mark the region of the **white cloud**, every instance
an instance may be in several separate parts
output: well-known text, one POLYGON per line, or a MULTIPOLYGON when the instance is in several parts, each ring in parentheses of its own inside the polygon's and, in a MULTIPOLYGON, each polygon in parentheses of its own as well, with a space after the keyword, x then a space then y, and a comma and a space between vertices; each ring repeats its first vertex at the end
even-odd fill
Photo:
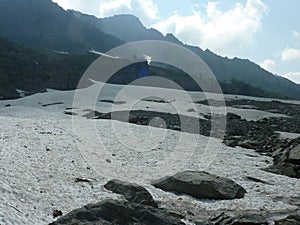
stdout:
POLYGON ((300 60, 300 50, 298 49, 287 47, 282 53, 281 57, 282 61, 289 61, 300 60))
POLYGON ((66 10, 67 9, 71 9, 72 7, 71 1, 70 3, 68 0, 51 0, 56 3, 60 6, 66 10))
POLYGON ((275 61, 270 59, 267 59, 263 61, 260 65, 262 68, 272 73, 275 73, 276 62, 275 61))
POLYGON ((89 3, 85 0, 51 0, 56 2, 65 9, 73 9, 78 10, 84 13, 92 14, 99 17, 106 17, 115 15, 120 14, 132 14, 140 18, 140 19, 145 26, 150 27, 154 20, 158 18, 159 11, 157 5, 151 0, 89 0, 89 3))
POLYGON ((100 17, 104 17, 109 16, 114 14, 118 14, 119 12, 130 11, 132 10, 131 5, 131 0, 112 0, 104 2, 103 2, 99 5, 99 9, 100 17))
POLYGON ((283 76, 289 79, 298 84, 300 84, 300 72, 291 72, 286 74, 283 76))
POLYGON ((300 38, 300 33, 296 31, 292 31, 292 33, 293 37, 297 39, 300 38))
POLYGON ((235 4, 230 10, 224 12, 218 9, 218 3, 214 2, 209 2, 206 7, 206 11, 204 13, 200 11, 194 11, 193 15, 187 16, 182 16, 175 14, 164 21, 158 23, 152 26, 164 33, 173 33, 185 43, 199 46, 203 48, 208 48, 221 54, 229 55, 233 55, 240 49, 252 42, 254 35, 261 27, 261 19, 267 12, 267 6, 260 0, 247 0, 246 4, 244 5, 240 3, 235 4))
POLYGON ((153 20, 157 18, 158 17, 158 13, 159 13, 157 5, 151 0, 138 0, 139 4, 139 6, 144 13, 146 14, 149 19, 153 20))

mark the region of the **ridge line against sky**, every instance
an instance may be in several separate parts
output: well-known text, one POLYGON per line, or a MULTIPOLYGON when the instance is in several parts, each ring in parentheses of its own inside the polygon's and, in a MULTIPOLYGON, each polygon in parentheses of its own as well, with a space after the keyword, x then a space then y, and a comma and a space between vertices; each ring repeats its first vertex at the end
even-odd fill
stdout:
POLYGON ((164 34, 168 33, 172 33, 186 44, 198 46, 203 49, 208 49, 222 56, 233 57, 247 58, 255 62, 265 69, 275 74, 283 76, 292 80, 297 83, 300 83, 300 14, 298 11, 300 4, 300 0, 228 0, 224 1, 194 0, 81 0, 52 0, 65 9, 73 9, 102 18, 119 14, 132 14, 140 18, 143 24, 148 28, 152 27, 164 34))

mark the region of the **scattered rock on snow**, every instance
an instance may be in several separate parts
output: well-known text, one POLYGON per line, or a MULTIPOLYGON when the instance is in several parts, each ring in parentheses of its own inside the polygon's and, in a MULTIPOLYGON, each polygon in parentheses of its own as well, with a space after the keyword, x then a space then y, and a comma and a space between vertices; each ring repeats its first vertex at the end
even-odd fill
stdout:
POLYGON ((53 218, 55 218, 63 215, 62 211, 58 210, 54 210, 52 214, 53 216, 53 218))
POLYGON ((184 171, 178 173, 173 176, 166 178, 161 179, 152 184, 154 186, 163 190, 173 192, 179 194, 186 194, 194 197, 200 199, 227 199, 242 198, 246 192, 244 188, 233 181, 229 179, 210 174, 206 172, 192 171, 184 171))
POLYGON ((126 104, 126 102, 124 101, 120 101, 108 100, 102 99, 104 100, 98 100, 101 102, 113 104, 117 105, 126 104))
POLYGON ((267 182, 257 178, 249 176, 246 176, 245 179, 251 181, 265 184, 271 184, 267 182))
POLYGON ((41 106, 45 107, 57 105, 61 105, 65 103, 62 102, 53 102, 55 103, 44 104, 41 106))
POLYGON ((65 116, 66 115, 73 116, 78 115, 78 114, 71 111, 64 111, 65 116))
POLYGON ((84 183, 90 183, 93 181, 91 179, 87 178, 76 178, 75 181, 75 183, 83 182, 84 183))
POLYGON ((134 184, 118 180, 112 180, 103 186, 107 189, 115 193, 123 195, 127 200, 134 203, 146 205, 154 207, 158 207, 157 203, 154 200, 150 193, 143 187, 136 184, 134 184))

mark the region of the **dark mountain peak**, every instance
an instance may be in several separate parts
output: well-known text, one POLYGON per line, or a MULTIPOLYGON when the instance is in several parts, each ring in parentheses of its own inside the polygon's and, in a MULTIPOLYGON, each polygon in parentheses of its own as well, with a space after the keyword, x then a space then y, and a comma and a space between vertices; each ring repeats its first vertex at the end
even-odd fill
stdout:
POLYGON ((120 15, 116 15, 111 17, 100 19, 99 18, 98 24, 99 28, 103 30, 105 32, 113 35, 117 37, 121 37, 124 41, 129 42, 144 40, 163 40, 164 36, 158 31, 152 28, 151 29, 147 29, 142 23, 139 18, 133 15, 127 14, 122 14, 120 15))
POLYGON ((135 16, 131 14, 118 14, 120 15, 115 15, 110 17, 102 18, 100 19, 104 21, 105 21, 118 22, 128 24, 134 25, 140 27, 138 26, 144 27, 144 26, 138 17, 135 16))
POLYGON ((181 45, 182 45, 184 44, 171 33, 167 33, 165 37, 166 41, 181 45))
POLYGON ((52 50, 63 51, 74 53, 82 53, 87 51, 92 48, 101 51, 106 51, 123 43, 122 41, 111 35, 105 33, 95 26, 85 23, 71 13, 64 10, 55 3, 50 0, 0 0, 0 35, 18 43, 40 48, 47 48, 52 50))

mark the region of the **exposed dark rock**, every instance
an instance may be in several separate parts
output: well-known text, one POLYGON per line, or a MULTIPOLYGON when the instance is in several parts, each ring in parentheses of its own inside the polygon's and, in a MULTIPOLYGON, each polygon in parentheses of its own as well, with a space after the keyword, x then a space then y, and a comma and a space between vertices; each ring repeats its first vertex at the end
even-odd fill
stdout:
POLYGON ((56 105, 61 105, 65 103, 62 102, 54 102, 56 103, 43 104, 42 106, 44 107, 56 105))
POLYGON ((192 108, 190 108, 186 111, 189 112, 197 112, 196 109, 192 108))
POLYGON ((141 101, 153 102, 158 103, 170 103, 170 102, 164 99, 160 98, 150 97, 152 98, 148 97, 150 98, 145 98, 141 101))
POLYGON ((267 225, 268 223, 265 217, 261 216, 262 215, 247 214, 246 215, 242 215, 235 217, 232 223, 230 224, 235 225, 267 225))
POLYGON ((102 99, 104 100, 98 100, 101 102, 113 104, 118 105, 124 104, 127 102, 123 101, 118 101, 108 100, 102 99))
POLYGON ((62 211, 58 210, 54 210, 52 214, 53 216, 53 218, 55 218, 63 215, 62 211))
POLYGON ((111 200, 107 200, 99 203, 87 205, 82 208, 74 210, 49 225, 72 225, 70 224, 82 225, 146 225, 184 225, 184 223, 180 221, 180 219, 174 217, 169 214, 164 210, 158 209, 153 207, 127 202, 111 200))
POLYGON ((286 218, 278 221, 275 221, 275 225, 299 225, 300 223, 300 215, 298 214, 294 214, 296 215, 290 215, 286 218))
POLYGON ((227 118, 230 119, 241 119, 241 116, 237 115, 233 113, 227 113, 227 118))
POLYGON ((300 146, 299 141, 300 143, 300 138, 294 140, 289 142, 289 146, 287 148, 283 148, 279 149, 277 153, 274 156, 274 165, 272 165, 264 169, 266 171, 279 174, 284 175, 295 178, 300 178, 300 146))
POLYGON ((242 198, 246 192, 244 188, 236 183, 229 179, 210 174, 206 172, 190 171, 185 171, 177 173, 173 176, 166 178, 161 179, 152 184, 154 186, 163 190, 173 192, 177 194, 185 194, 201 199, 227 199, 242 198))
POLYGON ((261 183, 265 184, 269 184, 269 183, 257 178, 249 176, 246 176, 245 178, 250 181, 261 183))
POLYGON ((134 203, 146 205, 154 207, 158 207, 157 203, 154 200, 150 193, 143 187, 136 184, 134 184, 118 180, 112 180, 103 186, 107 189, 115 193, 123 195, 127 200, 134 203))
POLYGON ((85 178, 76 178, 75 181, 75 183, 81 183, 79 182, 84 183, 90 183, 93 181, 91 179, 85 178))
POLYGON ((83 116, 89 119, 109 119, 125 122, 133 123, 139 125, 143 125, 148 126, 150 121, 156 118, 161 118, 166 125, 166 129, 177 130, 189 133, 195 133, 205 135, 207 136, 210 135, 210 121, 204 120, 199 120, 198 118, 189 116, 175 114, 162 112, 150 111, 142 110, 120 111, 116 111, 108 113, 103 113, 96 111, 91 110, 87 110, 88 113, 83 116), (201 124, 200 128, 193 126, 193 125, 198 123, 201 124), (181 128, 184 127, 184 129, 181 128))
POLYGON ((67 115, 74 116, 72 115, 76 115, 78 114, 70 111, 64 111, 64 114, 67 115))
POLYGON ((210 223, 216 225, 266 225, 268 224, 267 220, 264 216, 256 214, 247 214, 235 215, 231 215, 228 213, 223 212, 215 217, 211 218, 210 223))
POLYGON ((286 163, 281 163, 279 164, 275 164, 271 166, 264 169, 265 171, 278 174, 283 175, 290 177, 296 178, 300 178, 300 173, 299 175, 300 167, 300 166, 295 166, 294 164, 286 163))

